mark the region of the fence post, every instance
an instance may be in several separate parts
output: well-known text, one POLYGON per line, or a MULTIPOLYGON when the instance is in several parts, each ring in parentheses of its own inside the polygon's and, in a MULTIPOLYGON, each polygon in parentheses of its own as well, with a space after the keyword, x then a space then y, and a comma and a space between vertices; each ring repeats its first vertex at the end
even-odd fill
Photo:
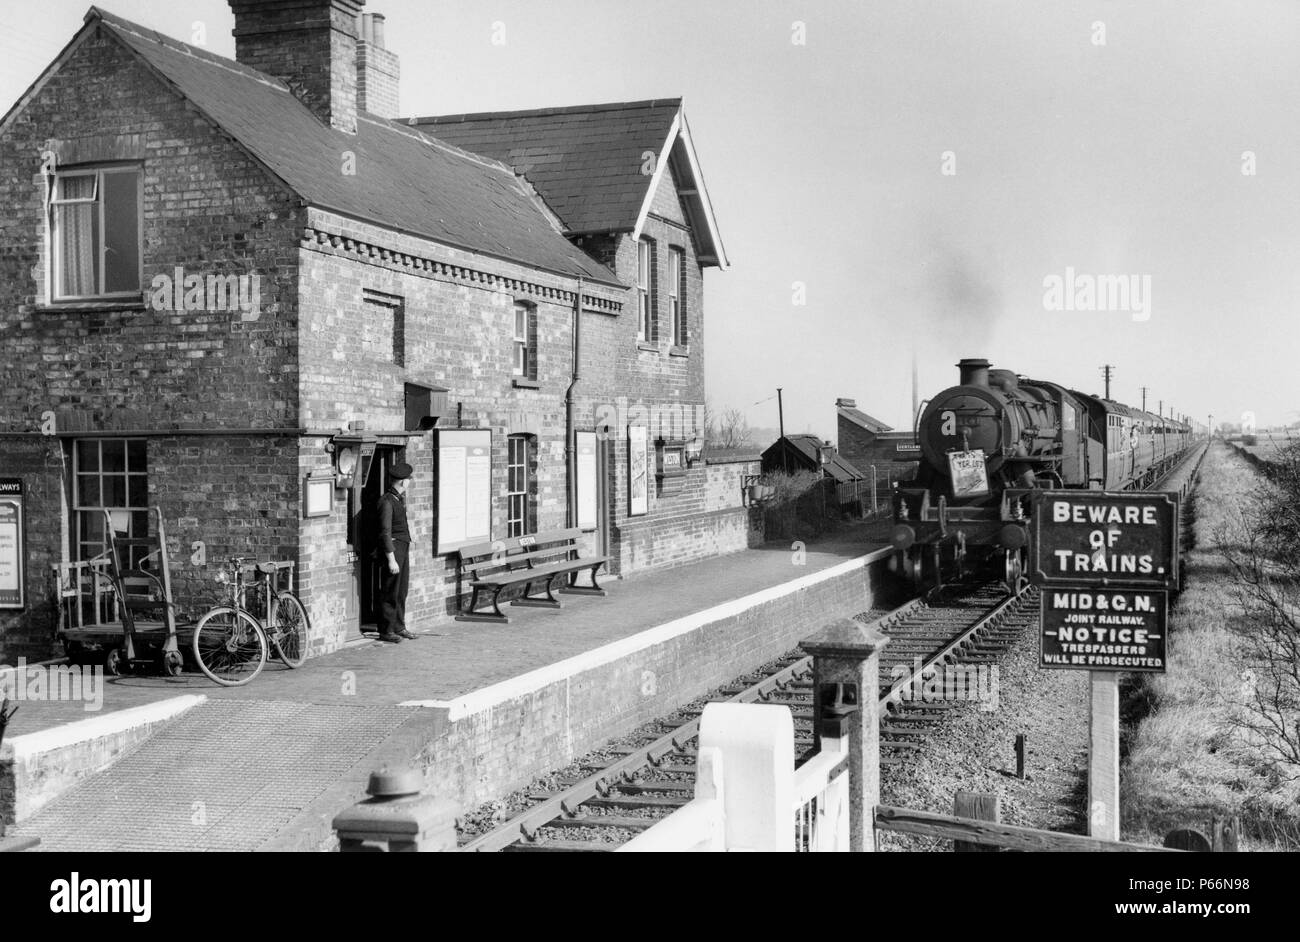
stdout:
MULTIPOLYGON (((1000 823, 1000 797, 994 794, 958 790, 954 798, 954 816, 996 823, 1000 823)), ((999 852, 1001 848, 969 841, 953 840, 953 852, 999 852)))
POLYGON ((725 846, 730 851, 789 852, 794 851, 793 790, 794 752, 794 731, 792 714, 787 706, 728 703, 708 703, 702 715, 700 724, 699 753, 715 748, 720 754, 726 782, 722 792, 725 846))
POLYGON ((832 623, 815 635, 801 642, 802 649, 814 658, 814 711, 818 749, 823 735, 849 738, 849 762, 850 850, 855 851, 875 851, 874 811, 879 802, 879 724, 877 712, 879 697, 879 653, 888 641, 884 635, 849 617, 832 623))

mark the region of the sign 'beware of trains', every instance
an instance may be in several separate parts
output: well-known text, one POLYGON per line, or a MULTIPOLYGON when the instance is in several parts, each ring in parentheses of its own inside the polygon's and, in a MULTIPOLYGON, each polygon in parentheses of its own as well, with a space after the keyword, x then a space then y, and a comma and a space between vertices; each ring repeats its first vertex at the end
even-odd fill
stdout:
POLYGON ((1044 491, 1036 496, 1032 518, 1030 579, 1041 588, 1041 667, 1096 671, 1165 672, 1168 590, 1176 587, 1178 576, 1177 538, 1179 507, 1177 495, 1159 492, 1044 491))
POLYGON ((1169 589, 1177 587, 1178 496, 1161 492, 1044 491, 1037 495, 1032 517, 1030 581, 1038 585, 1094 587, 1118 586, 1169 589))

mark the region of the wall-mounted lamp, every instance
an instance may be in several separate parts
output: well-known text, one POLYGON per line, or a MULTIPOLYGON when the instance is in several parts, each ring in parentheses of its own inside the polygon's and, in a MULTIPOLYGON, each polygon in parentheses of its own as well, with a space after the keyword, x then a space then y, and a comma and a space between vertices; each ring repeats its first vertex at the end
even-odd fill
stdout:
POLYGON ((335 486, 345 489, 353 488, 359 468, 369 466, 364 460, 374 456, 377 440, 374 434, 365 432, 363 423, 353 423, 353 427, 348 432, 335 435, 330 441, 332 448, 337 476, 335 486))

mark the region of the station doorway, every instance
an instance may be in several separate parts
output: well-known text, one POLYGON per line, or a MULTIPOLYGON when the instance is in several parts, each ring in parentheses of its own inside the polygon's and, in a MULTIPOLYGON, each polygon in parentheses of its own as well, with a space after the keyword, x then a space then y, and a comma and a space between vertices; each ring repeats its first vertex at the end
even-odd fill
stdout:
POLYGON ((360 637, 362 632, 377 632, 377 611, 382 582, 383 569, 386 564, 379 542, 378 502, 389 486, 391 467, 404 460, 404 448, 381 444, 376 446, 374 455, 364 460, 363 472, 349 497, 350 531, 353 535, 353 596, 357 618, 350 620, 349 637, 360 637))

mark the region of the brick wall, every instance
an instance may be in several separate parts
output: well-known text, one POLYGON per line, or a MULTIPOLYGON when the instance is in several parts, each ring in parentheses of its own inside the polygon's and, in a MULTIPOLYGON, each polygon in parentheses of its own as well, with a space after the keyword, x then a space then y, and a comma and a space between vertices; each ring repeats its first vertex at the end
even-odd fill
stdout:
MULTIPOLYGON (((583 325, 583 378, 579 388, 578 428, 592 428, 612 416, 613 450, 608 485, 611 496, 611 570, 622 574, 697 557, 719 546, 745 546, 734 524, 706 521, 687 527, 685 516, 705 511, 705 474, 691 471, 684 480, 662 488, 651 481, 647 516, 629 516, 627 424, 647 425, 653 470, 655 438, 689 438, 703 430, 704 370, 703 274, 671 167, 665 167, 642 233, 656 242, 658 341, 638 344, 635 292, 631 292, 619 318, 586 318, 583 325), (666 288, 670 247, 683 249, 688 347, 673 349, 671 317, 666 288)), ((621 281, 635 286, 638 272, 637 243, 627 234, 579 240, 578 244, 614 269, 621 281)))
MULTIPOLYGON (((22 476, 28 490, 28 610, 0 615, 0 658, 52 653, 53 606, 48 602, 51 563, 66 558, 71 521, 63 505, 70 496, 69 446, 55 438, 29 437, 44 427, 62 434, 92 437, 103 431, 202 429, 292 428, 297 426, 297 311, 294 233, 303 223, 295 200, 222 134, 102 32, 87 39, 0 133, 0 203, 7 217, 0 229, 0 443, 0 476, 22 476), (149 290, 156 276, 173 277, 178 266, 187 274, 258 276, 259 305, 249 310, 158 310, 142 301, 97 309, 87 306, 44 307, 46 268, 41 153, 51 141, 61 166, 114 160, 143 165, 143 285, 149 290)), ((295 540, 277 518, 295 498, 293 476, 281 482, 286 446, 237 435, 229 440, 182 437, 149 439, 149 501, 163 505, 178 560, 189 560, 191 542, 204 538, 213 547, 257 546, 289 553, 295 540)), ((178 589, 200 605, 208 584, 201 574, 182 567, 178 589)))
POLYGON ((843 416, 839 416, 837 429, 839 453, 870 477, 872 464, 876 466, 881 488, 888 488, 888 481, 909 480, 914 477, 917 461, 904 452, 898 452, 897 447, 900 442, 912 442, 911 434, 890 433, 875 435, 843 416))

